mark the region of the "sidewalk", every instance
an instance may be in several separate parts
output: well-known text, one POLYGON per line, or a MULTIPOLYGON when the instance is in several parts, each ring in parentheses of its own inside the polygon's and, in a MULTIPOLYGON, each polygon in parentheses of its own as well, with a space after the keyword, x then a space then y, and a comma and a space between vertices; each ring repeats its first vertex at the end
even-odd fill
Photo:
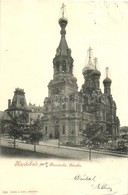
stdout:
MULTIPOLYGON (((96 153, 100 154, 109 155, 113 156, 124 157, 128 158, 128 155, 126 154, 121 154, 113 152, 112 152, 105 150, 99 150, 101 151, 97 150, 91 150, 92 153, 96 153)), ((60 147, 65 148, 73 150, 82 151, 89 152, 89 149, 85 148, 70 147, 66 146, 62 146, 60 147)))
MULTIPOLYGON (((92 151, 91 149, 92 153, 96 153, 100 154, 109 155, 113 156, 124 157, 128 158, 128 154, 122 154, 114 152, 113 152, 106 150, 93 150, 92 148, 92 151)), ((44 141, 40 142, 40 145, 52 147, 58 147, 58 140, 47 140, 49 141, 44 141)), ((61 149, 62 148, 73 150, 89 152, 89 149, 84 147, 78 148, 79 147, 64 146, 60 145, 61 149)))
MULTIPOLYGON (((36 152, 37 152, 54 155, 59 157, 67 157, 71 159, 88 159, 89 151, 87 148, 82 148, 67 146, 62 146, 58 147, 58 140, 54 140, 50 141, 41 141, 39 145, 36 145, 36 152)), ((114 157, 115 158, 119 158, 123 157, 124 158, 128 158, 128 155, 115 153, 107 151, 102 151, 92 150, 92 152, 91 152, 94 158, 95 159, 106 158, 110 158, 114 157)), ((16 148, 18 148, 24 150, 28 150, 33 151, 34 146, 31 144, 24 143, 20 141, 16 141, 16 148)), ((2 146, 13 147, 13 143, 9 144, 14 140, 9 139, 7 140, 1 140, 1 144, 2 146)))

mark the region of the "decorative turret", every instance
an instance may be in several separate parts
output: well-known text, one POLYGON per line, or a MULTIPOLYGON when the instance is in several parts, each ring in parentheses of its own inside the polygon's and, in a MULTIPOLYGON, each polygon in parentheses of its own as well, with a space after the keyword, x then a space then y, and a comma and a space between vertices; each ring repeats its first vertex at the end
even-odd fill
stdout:
POLYGON ((16 88, 14 92, 14 94, 11 106, 10 108, 11 108, 15 109, 13 108, 18 109, 18 108, 21 109, 27 109, 28 108, 27 105, 25 97, 25 93, 23 89, 17 88, 16 88))
POLYGON ((13 120, 18 124, 28 124, 29 122, 29 114, 30 110, 27 105, 25 95, 24 89, 16 88, 14 92, 14 95, 12 101, 9 99, 8 102, 8 109, 6 111, 11 118, 13 120))
POLYGON ((110 68, 106 67, 106 77, 103 81, 104 87, 104 93, 109 95, 110 93, 111 95, 111 84, 112 82, 110 78, 108 77, 109 69, 110 68))

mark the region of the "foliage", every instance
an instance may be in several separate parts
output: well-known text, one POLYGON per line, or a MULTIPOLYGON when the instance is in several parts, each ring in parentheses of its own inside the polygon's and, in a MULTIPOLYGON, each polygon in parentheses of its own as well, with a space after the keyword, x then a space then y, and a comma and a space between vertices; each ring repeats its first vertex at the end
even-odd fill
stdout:
POLYGON ((34 123, 32 126, 32 128, 37 130, 41 130, 41 125, 42 127, 41 121, 42 120, 38 118, 34 123))
POLYGON ((30 141, 32 144, 39 143, 39 140, 41 140, 43 136, 41 132, 37 130, 34 130, 34 128, 31 132, 29 137, 30 141))
POLYGON ((83 130, 83 138, 84 136, 83 144, 88 146, 90 147, 94 147, 92 146, 96 147, 97 145, 97 147, 102 144, 108 141, 107 140, 108 135, 103 131, 103 127, 98 123, 96 122, 94 123, 88 123, 86 128, 87 129, 83 130))
POLYGON ((22 129, 16 124, 10 124, 10 126, 8 126, 9 134, 9 136, 13 138, 14 140, 14 149, 16 144, 16 139, 20 138, 21 136, 22 138, 23 133, 22 129))
POLYGON ((23 132, 20 127, 16 124, 14 125, 10 125, 9 128, 9 136, 15 139, 17 139, 21 137, 22 137, 23 132))
POLYGON ((41 130, 41 123, 40 119, 38 119, 33 123, 35 124, 31 125, 30 129, 30 133, 29 138, 30 142, 34 144, 37 143, 39 143, 39 140, 41 140, 43 136, 43 135, 40 130, 41 130))

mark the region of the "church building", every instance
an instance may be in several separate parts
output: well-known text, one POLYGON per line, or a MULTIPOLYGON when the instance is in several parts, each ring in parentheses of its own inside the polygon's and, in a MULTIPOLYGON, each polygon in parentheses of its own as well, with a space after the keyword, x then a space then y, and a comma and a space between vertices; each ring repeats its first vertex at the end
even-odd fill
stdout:
POLYGON ((116 105, 111 94, 111 84, 112 82, 108 76, 108 67, 106 70, 106 77, 103 82, 104 88, 104 93, 101 92, 100 85, 100 78, 101 74, 97 68, 97 59, 93 60, 91 53, 91 48, 89 48, 88 53, 89 54, 88 61, 82 72, 84 77, 84 83, 82 86, 80 91, 78 91, 77 79, 75 77, 73 73, 74 61, 71 54, 71 50, 68 46, 66 39, 66 27, 68 23, 67 19, 64 15, 64 6, 62 9, 62 16, 59 20, 59 24, 61 29, 60 33, 61 35, 60 42, 53 60, 53 79, 49 82, 48 87, 48 97, 46 97, 44 101, 43 112, 43 130, 46 137, 57 139, 60 139, 61 142, 72 143, 79 143, 82 139, 82 130, 86 129, 86 125, 90 122, 99 122, 102 126, 105 131, 112 135, 118 135, 119 127, 119 120, 116 114, 116 105))

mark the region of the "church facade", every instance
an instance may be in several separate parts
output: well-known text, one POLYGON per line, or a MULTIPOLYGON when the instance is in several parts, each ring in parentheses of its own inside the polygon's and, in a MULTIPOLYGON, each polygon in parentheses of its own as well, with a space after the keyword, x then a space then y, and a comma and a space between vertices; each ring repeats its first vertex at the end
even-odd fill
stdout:
POLYGON ((78 143, 82 140, 82 130, 86 129, 86 125, 91 122, 98 122, 102 125, 103 129, 113 136, 118 135, 119 131, 119 120, 116 114, 116 105, 111 94, 111 81, 108 77, 108 69, 106 69, 106 77, 103 82, 104 86, 104 93, 101 92, 100 85, 100 78, 101 74, 97 68, 97 59, 93 60, 91 54, 91 48, 89 48, 88 53, 89 53, 88 62, 83 70, 84 82, 82 86, 80 91, 78 91, 77 80, 73 74, 73 59, 71 55, 71 50, 68 46, 66 39, 66 25, 68 24, 68 20, 65 17, 63 11, 62 16, 59 20, 59 24, 61 28, 60 32, 61 36, 60 42, 58 47, 56 50, 56 54, 53 60, 53 79, 49 82, 48 87, 48 97, 46 97, 44 101, 43 112, 43 131, 46 137, 57 139, 60 139, 61 142, 65 142, 78 143))

